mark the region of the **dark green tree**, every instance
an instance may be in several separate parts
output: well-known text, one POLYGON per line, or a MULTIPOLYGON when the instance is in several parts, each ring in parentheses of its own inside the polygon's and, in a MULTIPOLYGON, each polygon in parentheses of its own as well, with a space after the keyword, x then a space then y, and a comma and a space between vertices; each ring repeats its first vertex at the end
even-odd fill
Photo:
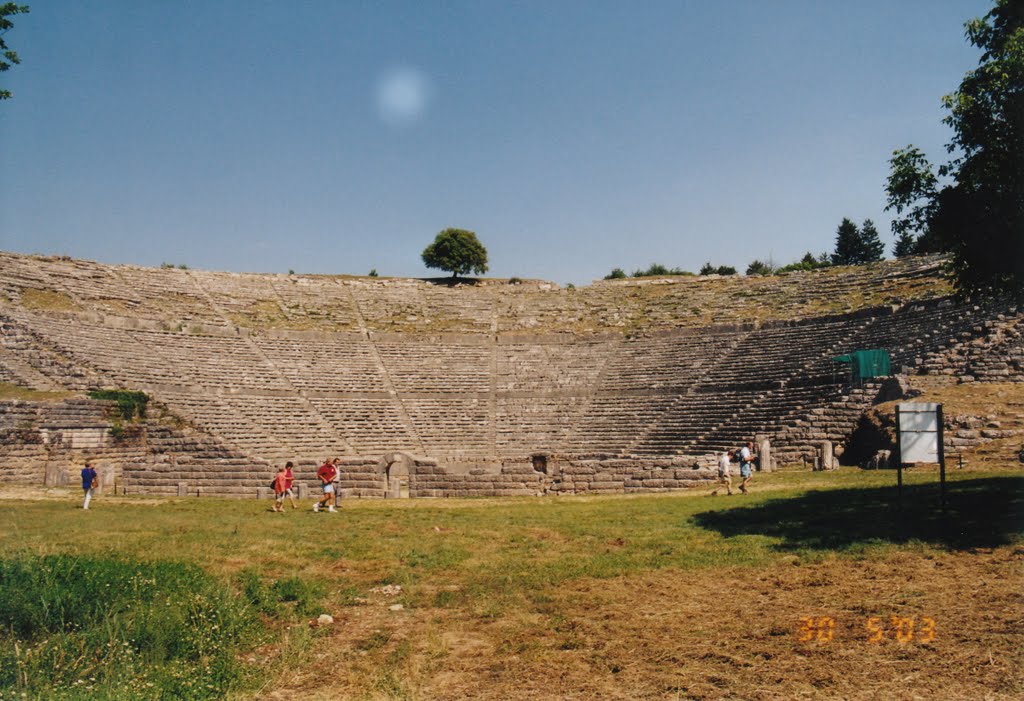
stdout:
POLYGON ((437 234, 434 241, 425 248, 421 255, 423 261, 426 266, 451 272, 453 278, 470 273, 482 274, 488 271, 487 251, 478 239, 475 233, 467 230, 452 228, 448 228, 437 234))
POLYGON ((860 230, 849 218, 844 218, 837 230, 835 250, 832 256, 832 263, 836 265, 857 265, 881 260, 884 246, 873 223, 870 219, 864 221, 860 230))
MULTIPOLYGON (((13 23, 9 17, 29 12, 29 5, 18 5, 12 2, 0 3, 0 72, 4 72, 10 69, 12 65, 20 64, 20 60, 16 52, 9 49, 3 38, 6 33, 13 27, 13 23)), ((13 93, 0 87, 0 100, 11 98, 13 93)))
POLYGON ((611 272, 603 278, 606 280, 622 279, 627 277, 625 272, 620 268, 613 268, 611 272))
POLYGON ((934 201, 937 191, 937 178, 929 161, 921 150, 909 144, 906 148, 894 150, 890 163, 890 173, 886 183, 887 203, 885 211, 895 210, 896 215, 891 222, 891 229, 897 241, 899 252, 894 248, 894 255, 900 257, 915 252, 923 252, 935 246, 928 235, 928 222, 934 211, 934 201))
POLYGON ((708 262, 703 265, 699 272, 700 275, 711 275, 715 274, 720 275, 736 275, 737 271, 735 267, 722 265, 720 266, 715 266, 708 262))
POLYGON ((866 219, 862 224, 860 229, 861 249, 861 263, 875 262, 883 259, 884 245, 872 220, 866 219))
POLYGON ((774 272, 774 267, 768 263, 762 261, 758 259, 756 259, 747 266, 745 273, 747 275, 772 275, 774 272))
POLYGON ((831 258, 833 265, 854 265, 860 262, 861 250, 861 239, 859 230, 853 221, 844 217, 837 230, 835 248, 831 258))
POLYGON ((984 17, 966 23, 966 35, 970 43, 983 51, 978 67, 965 75, 956 91, 943 98, 943 105, 949 112, 943 121, 955 132, 947 150, 961 155, 940 169, 940 175, 951 175, 956 183, 943 189, 935 199, 936 210, 930 223, 935 235, 953 255, 953 267, 958 289, 964 293, 1008 293, 1024 299, 1024 4, 1019 0, 997 0, 994 8, 984 17))
POLYGON ((914 237, 910 232, 903 232, 898 237, 894 243, 893 248, 893 255, 897 258, 903 258, 914 254, 917 252, 916 248, 917 242, 914 237))
POLYGON ((938 169, 938 176, 950 178, 953 182, 936 191, 936 180, 923 157, 894 164, 889 190, 890 205, 907 204, 912 226, 924 222, 916 249, 950 251, 955 283, 960 294, 998 294, 1024 299, 1024 4, 1019 0, 997 0, 989 14, 965 23, 967 40, 982 51, 978 67, 966 73, 956 91, 943 97, 943 105, 949 112, 943 120, 954 132, 946 150, 957 156, 938 169), (909 166, 910 180, 902 187, 891 186, 895 175, 897 186, 901 183, 897 166, 909 166))

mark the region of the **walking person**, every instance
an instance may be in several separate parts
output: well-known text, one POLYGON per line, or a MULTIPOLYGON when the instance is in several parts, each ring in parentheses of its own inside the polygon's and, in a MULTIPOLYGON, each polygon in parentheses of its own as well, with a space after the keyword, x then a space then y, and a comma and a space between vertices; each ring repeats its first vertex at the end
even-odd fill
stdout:
POLYGON ((284 501, 287 490, 287 476, 285 467, 280 467, 275 477, 273 483, 273 488, 275 496, 275 501, 273 511, 283 513, 284 511, 284 501))
POLYGON ((83 510, 88 510, 90 502, 95 490, 95 486, 98 481, 98 476, 90 461, 86 461, 84 466, 81 472, 82 486, 84 493, 83 510))
POLYGON ((740 491, 745 494, 748 493, 747 486, 751 479, 753 474, 753 464, 756 457, 753 452, 753 442, 749 441, 740 451, 740 474, 742 481, 739 487, 740 491))
POLYGON ((731 450, 725 450, 719 458, 718 469, 718 476, 716 489, 711 492, 711 496, 717 496, 720 486, 724 484, 727 490, 727 494, 731 496, 733 494, 731 482, 731 463, 735 452, 731 450))
POLYGON ((335 474, 332 482, 334 489, 334 494, 333 498, 334 502, 334 506, 340 508, 339 500, 340 498, 340 470, 339 466, 340 458, 336 456, 333 460, 333 466, 335 470, 335 474))
POLYGON ((321 483, 322 493, 322 497, 313 507, 313 512, 318 512, 326 505, 329 512, 337 512, 333 502, 334 488, 333 481, 337 471, 331 458, 327 458, 322 466, 321 465, 316 474, 321 483))
POLYGON ((293 485, 294 481, 293 468, 293 463, 289 460, 285 465, 284 469, 285 475, 285 493, 291 503, 293 510, 297 508, 294 493, 293 485))

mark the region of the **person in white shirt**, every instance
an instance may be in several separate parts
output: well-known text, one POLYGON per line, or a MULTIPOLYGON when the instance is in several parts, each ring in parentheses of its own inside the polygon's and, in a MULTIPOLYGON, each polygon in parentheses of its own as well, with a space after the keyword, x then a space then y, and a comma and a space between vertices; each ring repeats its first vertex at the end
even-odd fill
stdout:
POLYGON ((752 451, 753 447, 753 443, 748 441, 746 445, 740 450, 740 474, 742 481, 739 488, 742 493, 747 493, 747 485, 751 480, 753 472, 753 464, 755 457, 752 451))
MULTIPOLYGON (((731 476, 731 463, 734 453, 732 450, 726 450, 720 455, 718 466, 718 477, 717 484, 726 486, 728 495, 732 495, 731 476)), ((717 496, 720 487, 717 485, 715 490, 711 492, 711 496, 717 496)))

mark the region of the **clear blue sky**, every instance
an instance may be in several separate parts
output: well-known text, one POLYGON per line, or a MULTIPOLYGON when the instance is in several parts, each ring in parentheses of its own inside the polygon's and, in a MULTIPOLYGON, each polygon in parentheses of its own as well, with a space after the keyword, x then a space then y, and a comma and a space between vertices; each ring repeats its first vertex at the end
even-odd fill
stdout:
POLYGON ((439 230, 451 226, 475 230, 489 251, 492 276, 536 277, 579 284, 601 277, 616 266, 631 270, 655 262, 696 270, 706 261, 744 268, 754 257, 787 264, 805 251, 831 251, 840 218, 873 219, 891 250, 883 188, 892 149, 914 142, 940 163, 950 134, 939 101, 979 59, 963 37, 963 22, 988 11, 991 3, 972 0, 747 1, 429 2, 132 1, 60 2, 21 0, 32 7, 4 37, 23 61, 0 77, 15 98, 0 103, 0 249, 156 266, 165 261, 201 268, 236 271, 430 275, 418 256, 439 230))

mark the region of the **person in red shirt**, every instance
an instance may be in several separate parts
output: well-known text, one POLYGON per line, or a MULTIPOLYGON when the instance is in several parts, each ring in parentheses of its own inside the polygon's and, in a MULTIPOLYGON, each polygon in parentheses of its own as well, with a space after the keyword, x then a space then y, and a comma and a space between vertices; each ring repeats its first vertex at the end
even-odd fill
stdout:
POLYGON ((323 465, 321 465, 316 474, 321 483, 323 496, 313 507, 314 512, 318 512, 323 506, 327 506, 329 512, 336 512, 333 502, 334 492, 335 491, 333 481, 337 471, 333 464, 332 460, 328 458, 323 465))
POLYGON ((294 479, 293 470, 293 463, 290 461, 286 463, 284 470, 285 474, 285 494, 288 498, 294 510, 297 508, 293 488, 294 479))
POLYGON ((287 489, 286 484, 287 484, 286 467, 280 467, 275 477, 273 485, 275 496, 275 501, 273 509, 276 512, 284 512, 284 500, 287 489))

